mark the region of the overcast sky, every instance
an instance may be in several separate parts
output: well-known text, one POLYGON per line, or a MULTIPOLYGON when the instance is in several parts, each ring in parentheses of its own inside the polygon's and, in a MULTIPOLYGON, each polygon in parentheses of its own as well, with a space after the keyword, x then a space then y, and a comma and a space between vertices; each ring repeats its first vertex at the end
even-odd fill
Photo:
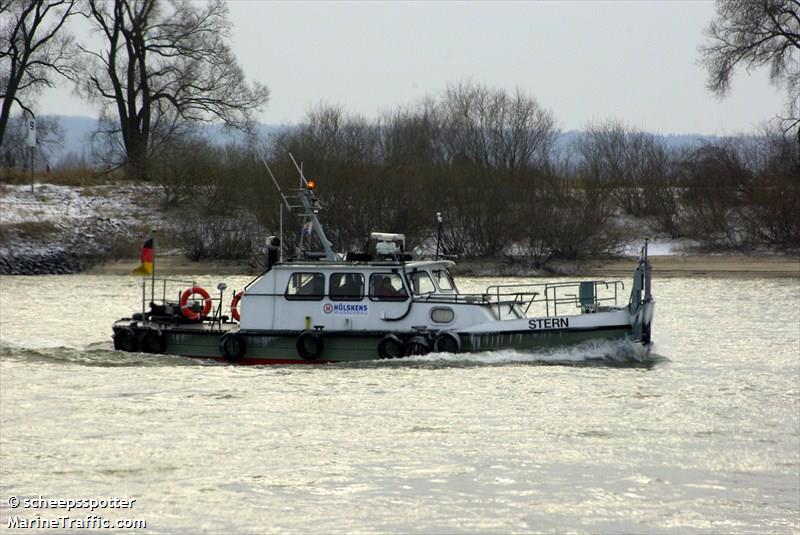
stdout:
MULTIPOLYGON (((423 97, 440 93, 450 83, 468 80, 511 91, 518 88, 536 98, 542 106, 553 111, 562 130, 583 129, 589 120, 620 119, 631 125, 659 133, 733 134, 754 129, 783 110, 784 94, 769 84, 767 69, 737 73, 729 96, 718 100, 705 87, 705 72, 697 63, 697 47, 704 39, 701 32, 715 13, 712 1, 498 2, 270 2, 261 0, 230 0, 233 48, 248 78, 269 85, 271 100, 261 115, 262 123, 299 123, 310 107, 321 102, 342 105, 346 110, 372 117, 401 105, 412 105, 423 97)), ((41 95, 39 113, 97 116, 91 105, 71 95, 68 85, 41 95)))

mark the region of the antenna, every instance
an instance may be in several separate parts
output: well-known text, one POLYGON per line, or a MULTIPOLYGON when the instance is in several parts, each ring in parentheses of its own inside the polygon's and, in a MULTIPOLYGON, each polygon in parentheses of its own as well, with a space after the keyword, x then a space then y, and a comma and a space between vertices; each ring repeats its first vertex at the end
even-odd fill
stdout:
POLYGON ((265 166, 270 176, 286 207, 292 212, 292 207, 289 202, 287 197, 283 192, 277 180, 271 170, 263 155, 261 155, 260 158, 262 162, 265 166))
POLYGON ((442 212, 438 211, 436 213, 436 217, 438 225, 437 237, 436 250, 435 259, 438 261, 441 242, 442 234, 442 227, 443 221, 442 212))

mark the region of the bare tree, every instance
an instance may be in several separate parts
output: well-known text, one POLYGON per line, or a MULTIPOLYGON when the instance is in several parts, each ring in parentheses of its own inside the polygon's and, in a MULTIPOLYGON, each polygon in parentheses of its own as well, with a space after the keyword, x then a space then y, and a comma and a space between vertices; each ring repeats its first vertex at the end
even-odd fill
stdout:
POLYGON ((5 0, 0 3, 0 101, 0 146, 2 146, 14 103, 33 116, 31 98, 44 87, 53 87, 52 72, 67 74, 72 56, 72 37, 62 29, 66 21, 73 14, 74 0, 5 0))
POLYGON ((221 0, 212 0, 202 8, 187 0, 113 0, 87 0, 86 16, 106 40, 105 50, 97 51, 82 47, 87 56, 86 75, 74 79, 84 93, 98 100, 119 119, 118 139, 124 150, 126 171, 131 178, 148 179, 147 161, 155 149, 172 136, 186 123, 219 120, 234 128, 246 129, 252 126, 254 112, 266 103, 269 89, 258 83, 247 85, 244 75, 226 41, 230 29, 226 4, 221 0))
POLYGON ((380 122, 381 140, 381 157, 387 166, 402 169, 408 173, 422 172, 426 166, 444 166, 444 151, 441 143, 443 123, 443 115, 433 99, 427 97, 415 109, 399 109, 391 113, 384 114, 380 122))
POLYGON ((308 176, 319 179, 318 186, 326 203, 337 208, 324 213, 329 238, 342 248, 360 245, 372 229, 404 228, 403 218, 407 195, 393 175, 389 176, 381 163, 381 138, 378 125, 359 116, 347 114, 338 106, 320 105, 309 111, 305 124, 285 132, 275 140, 275 168, 283 171, 284 176, 291 177, 295 174, 286 155, 290 151, 301 159, 308 176))
POLYGON ((535 99, 518 91, 511 95, 502 90, 494 90, 478 84, 462 83, 448 87, 440 103, 444 119, 444 142, 449 151, 450 160, 465 159, 486 169, 491 168, 512 171, 530 167, 546 167, 557 132, 552 113, 542 108, 535 99))
POLYGON ((752 174, 752 182, 744 191, 742 218, 744 222, 747 241, 755 247, 767 247, 781 251, 796 250, 800 245, 800 172, 800 157, 794 149, 792 141, 784 136, 780 128, 775 123, 765 126, 758 136, 740 138, 737 145, 743 161, 752 174))
POLYGON ((784 133, 795 129, 800 152, 800 61, 800 0, 717 0, 715 17, 708 26, 705 32, 710 41, 700 47, 701 59, 709 74, 708 87, 717 94, 724 95, 729 89, 733 73, 737 67, 744 66, 747 70, 768 65, 771 79, 776 85, 784 84, 788 97, 787 107, 788 116, 784 118, 784 133))
POLYGON ((627 126, 617 121, 610 120, 602 123, 591 123, 587 126, 585 135, 574 142, 573 149, 578 157, 577 170, 582 179, 598 182, 606 188, 620 209, 626 214, 643 220, 653 231, 665 233, 673 237, 678 237, 677 214, 678 209, 672 169, 673 159, 662 138, 627 126))
POLYGON ((713 142, 709 142, 689 151, 682 163, 683 174, 682 179, 683 185, 681 202, 685 212, 687 236, 700 242, 704 247, 714 249, 740 249, 745 243, 745 232, 742 213, 746 206, 746 200, 752 188, 753 173, 746 165, 738 146, 741 140, 734 138, 726 138, 713 142))

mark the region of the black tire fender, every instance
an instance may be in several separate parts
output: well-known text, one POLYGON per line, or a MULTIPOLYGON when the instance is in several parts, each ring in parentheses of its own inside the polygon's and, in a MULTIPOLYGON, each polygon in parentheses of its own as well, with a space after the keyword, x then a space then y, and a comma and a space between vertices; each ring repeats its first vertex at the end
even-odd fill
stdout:
POLYGON ((403 341, 397 336, 393 334, 389 334, 382 339, 379 343, 377 349, 380 359, 387 359, 402 358, 405 354, 403 341))
POLYGON ((113 337, 114 347, 116 350, 120 350, 128 352, 136 352, 139 348, 139 343, 134 330, 130 327, 125 327, 116 331, 113 337))
POLYGON ((148 329, 139 334, 139 347, 142 352, 159 354, 164 352, 166 348, 166 339, 162 332, 152 329, 148 329))
POLYGON ((324 341, 319 333, 309 330, 305 330, 297 337, 296 348, 299 356, 306 360, 316 360, 321 356, 324 350, 324 341))
POLYGON ((221 354, 226 361, 237 362, 243 358, 247 350, 247 344, 246 339, 242 334, 233 332, 227 332, 220 339, 219 346, 219 350, 221 354))
POLYGON ((431 352, 431 346, 426 337, 424 336, 418 335, 412 337, 405 345, 404 353, 406 356, 417 355, 425 355, 431 352))
POLYGON ((438 333, 434 342, 433 350, 438 353, 459 353, 462 346, 460 336, 455 333, 447 331, 442 331, 438 333))

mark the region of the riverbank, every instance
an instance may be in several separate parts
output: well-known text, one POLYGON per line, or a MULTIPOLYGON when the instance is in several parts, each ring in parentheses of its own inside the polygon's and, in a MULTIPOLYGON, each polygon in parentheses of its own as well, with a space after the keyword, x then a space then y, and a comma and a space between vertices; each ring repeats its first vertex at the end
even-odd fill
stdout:
MULTIPOLYGON (((681 277, 749 278, 783 278, 800 277, 800 257, 723 255, 655 255, 650 257, 655 276, 660 278, 681 277)), ((629 257, 583 263, 562 263, 554 267, 555 271, 536 270, 519 263, 511 263, 500 260, 464 260, 457 263, 454 273, 461 276, 584 276, 596 278, 628 278, 636 266, 636 258, 629 257)), ((159 275, 201 275, 208 274, 231 275, 257 275, 258 271, 240 263, 221 261, 210 261, 192 262, 181 256, 157 257, 157 270, 159 275)), ((94 265, 87 273, 119 275, 129 274, 138 264, 138 259, 132 258, 94 265)))
MULTIPOLYGON (((217 261, 190 262, 181 252, 187 230, 178 210, 159 209, 160 190, 156 186, 125 183, 111 183, 82 187, 47 184, 38 185, 33 195, 25 185, 0 185, 0 274, 45 275, 83 272, 127 275, 138 263, 138 255, 142 242, 154 229, 158 229, 160 255, 157 259, 158 275, 227 274, 256 275, 259 270, 250 263, 217 261)), ((691 244, 680 242, 671 243, 654 241, 651 245, 652 262, 657 277, 800 277, 800 255, 776 255, 697 254, 689 252, 691 244)), ((551 262, 546 269, 537 269, 526 260, 502 258, 460 260, 453 271, 457 276, 576 276, 598 278, 628 278, 636 264, 635 256, 586 262, 551 262)))

